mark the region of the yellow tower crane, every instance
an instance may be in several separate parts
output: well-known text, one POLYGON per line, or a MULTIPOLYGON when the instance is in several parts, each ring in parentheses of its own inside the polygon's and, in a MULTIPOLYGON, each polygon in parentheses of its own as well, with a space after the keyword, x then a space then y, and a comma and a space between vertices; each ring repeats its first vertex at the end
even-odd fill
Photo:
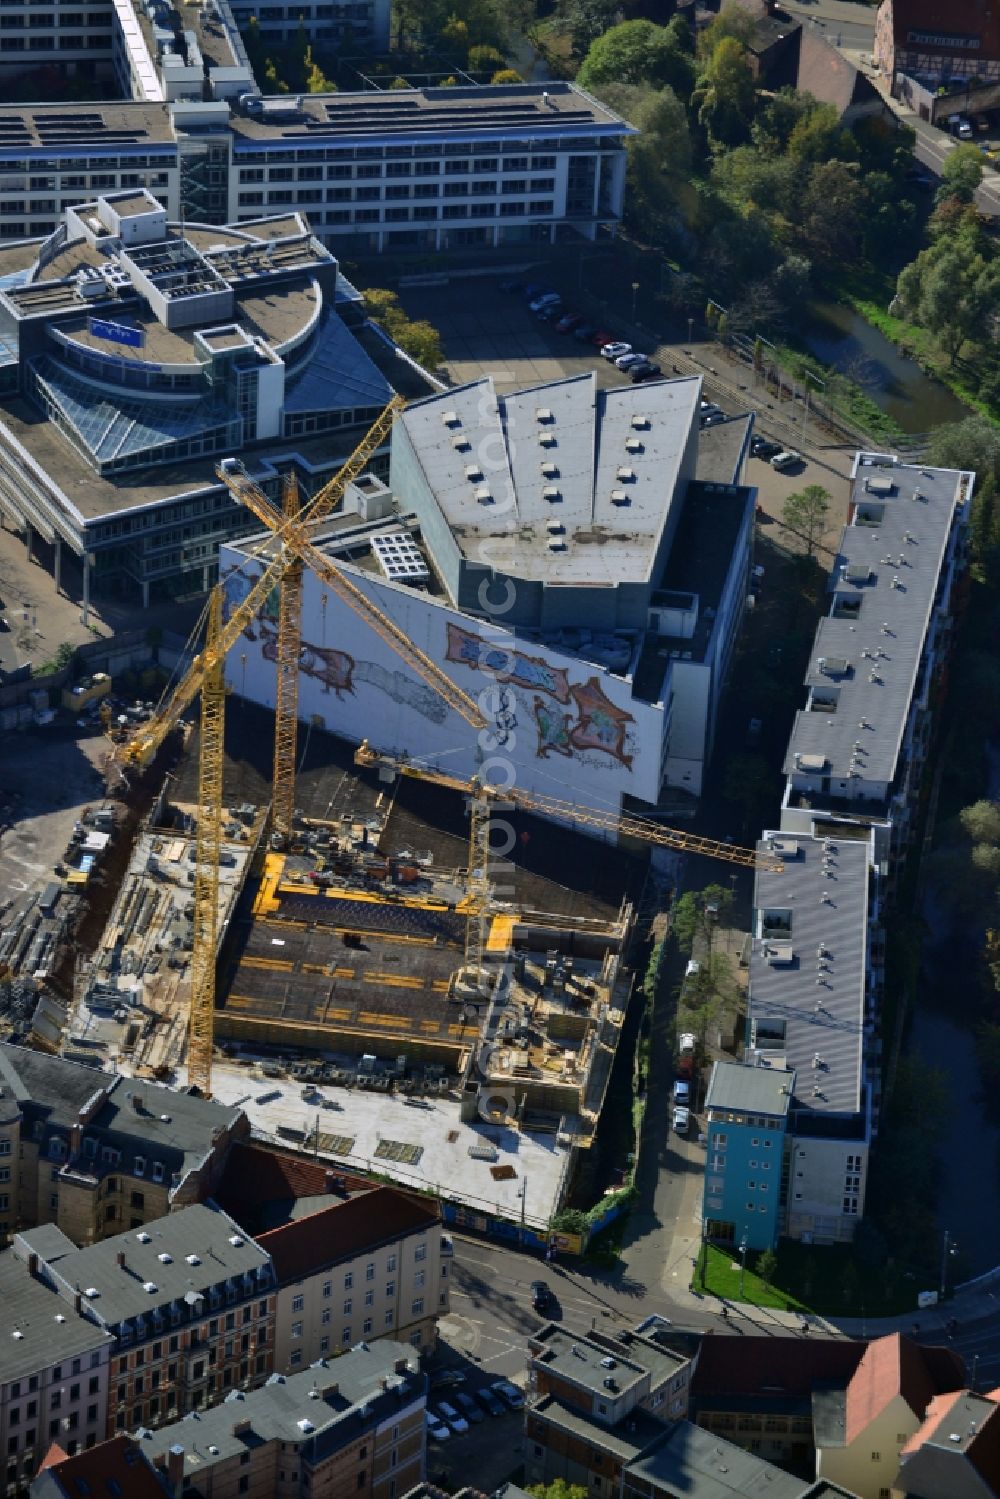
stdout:
POLYGON ((483 723, 479 709, 430 658, 413 646, 403 631, 339 571, 334 564, 315 549, 304 533, 302 517, 296 503, 284 514, 274 511, 275 554, 263 561, 262 570, 244 598, 223 618, 224 584, 216 584, 204 613, 205 640, 188 669, 150 718, 113 749, 110 759, 113 771, 148 765, 200 691, 201 711, 190 1010, 189 1082, 210 1095, 219 918, 219 856, 221 843, 224 753, 224 667, 227 653, 282 580, 291 557, 316 569, 325 582, 416 672, 470 722, 483 723))
POLYGON ((355 753, 355 764, 391 775, 412 777, 464 793, 469 797, 470 841, 467 899, 466 961, 475 970, 482 965, 490 890, 488 866, 491 809, 495 803, 549 817, 577 826, 609 831, 650 844, 717 859, 747 867, 781 872, 782 860, 758 850, 672 828, 646 818, 590 808, 536 792, 528 792, 515 786, 491 786, 477 777, 466 779, 375 750, 364 740, 355 753))

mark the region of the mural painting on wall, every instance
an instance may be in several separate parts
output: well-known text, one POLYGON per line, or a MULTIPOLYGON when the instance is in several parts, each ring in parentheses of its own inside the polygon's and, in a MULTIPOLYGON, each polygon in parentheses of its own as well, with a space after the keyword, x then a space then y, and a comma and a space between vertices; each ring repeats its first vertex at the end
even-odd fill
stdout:
MULTIPOLYGON (((591 749, 609 755, 630 770, 634 757, 628 746, 628 726, 634 723, 633 715, 615 705, 604 692, 596 675, 582 684, 571 684, 567 669, 555 667, 543 659, 487 642, 450 621, 447 626, 447 661, 492 674, 512 687, 532 690, 532 715, 538 732, 537 757, 543 760, 551 755, 571 756, 591 749), (547 693, 559 705, 575 706, 576 712, 564 712, 540 694, 547 693)), ((516 720, 511 711, 513 704, 502 699, 497 727, 501 744, 516 720)))

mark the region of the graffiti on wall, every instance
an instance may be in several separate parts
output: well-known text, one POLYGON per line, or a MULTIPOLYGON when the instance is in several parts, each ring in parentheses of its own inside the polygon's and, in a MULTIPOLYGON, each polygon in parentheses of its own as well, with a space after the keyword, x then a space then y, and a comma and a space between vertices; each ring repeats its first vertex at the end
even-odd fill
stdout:
POLYGON ((560 703, 567 704, 570 700, 570 689, 566 670, 552 666, 542 658, 529 656, 519 651, 506 649, 484 641, 474 633, 448 622, 447 627, 448 642, 446 661, 467 666, 474 670, 482 670, 514 686, 529 690, 547 692, 560 703))

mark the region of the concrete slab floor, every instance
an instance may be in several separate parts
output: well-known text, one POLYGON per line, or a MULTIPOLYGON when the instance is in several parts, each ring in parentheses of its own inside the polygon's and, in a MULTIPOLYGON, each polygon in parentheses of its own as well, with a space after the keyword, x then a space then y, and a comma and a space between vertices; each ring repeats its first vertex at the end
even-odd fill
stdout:
POLYGON ((401 1185, 432 1191, 482 1213, 497 1213, 520 1222, 524 1191, 524 1223, 537 1228, 546 1226, 557 1209, 571 1154, 557 1145, 555 1135, 522 1133, 510 1129, 460 1121, 457 1101, 438 1099, 407 1103, 397 1096, 327 1086, 314 1090, 321 1100, 333 1102, 333 1110, 304 1101, 298 1081, 266 1078, 247 1067, 217 1062, 213 1067, 213 1094, 217 1101, 242 1106, 258 1134, 278 1144, 290 1144, 278 1129, 313 1132, 318 1120, 320 1135, 341 1136, 352 1142, 345 1153, 334 1156, 320 1147, 318 1157, 390 1177, 401 1185), (382 1141, 419 1147, 419 1159, 406 1165, 375 1153, 382 1141), (491 1145, 496 1148, 496 1161, 475 1158, 469 1151, 491 1145), (498 1181, 492 1176, 491 1167, 512 1167, 513 1175, 498 1181))

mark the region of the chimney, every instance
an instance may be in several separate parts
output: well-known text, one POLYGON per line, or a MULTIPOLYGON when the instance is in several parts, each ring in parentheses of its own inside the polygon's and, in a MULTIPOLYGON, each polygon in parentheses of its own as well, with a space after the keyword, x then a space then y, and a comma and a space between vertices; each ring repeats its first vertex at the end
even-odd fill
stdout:
POLYGON ((132 1095, 132 1103, 134 1111, 138 1114, 142 1114, 145 1112, 143 1098, 141 1094, 136 1093, 132 1095))
POLYGON ((31 1252, 28 1257, 28 1268, 29 1274, 33 1277, 37 1277, 39 1266, 39 1258, 37 1253, 31 1252))
POLYGON ((79 1155, 81 1147, 82 1126, 77 1122, 70 1127, 70 1156, 75 1157, 79 1155))
POLYGON ((380 1376, 379 1383, 380 1389, 384 1392, 388 1390, 389 1384, 388 1378, 385 1376, 380 1376))
POLYGON ((179 1490, 182 1483, 183 1477, 185 1449, 182 1444, 174 1444, 169 1449, 167 1456, 167 1479, 172 1489, 179 1490))
POLYGON ((118 1266, 125 1269, 126 1263, 126 1255, 124 1250, 119 1250, 116 1255, 116 1261, 118 1266))
POLYGON ((78 1288, 74 1294, 73 1303, 75 1313, 82 1314, 82 1293, 78 1288))
POLYGON ((395 1373, 401 1375, 406 1375, 410 1370, 408 1359, 404 1357, 395 1361, 393 1368, 395 1373))
POLYGON ((249 1433, 252 1429, 252 1421, 248 1418, 239 1421, 234 1424, 232 1430, 232 1434, 234 1438, 238 1438, 249 1433))

